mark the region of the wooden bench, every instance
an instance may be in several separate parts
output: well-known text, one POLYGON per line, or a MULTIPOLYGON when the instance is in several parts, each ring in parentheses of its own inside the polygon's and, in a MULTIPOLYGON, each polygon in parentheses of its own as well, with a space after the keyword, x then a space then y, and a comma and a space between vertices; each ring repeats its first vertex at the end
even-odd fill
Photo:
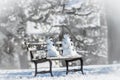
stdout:
MULTIPOLYGON (((79 71, 83 72, 81 73, 84 74, 83 71, 83 60, 81 56, 73 57, 61 57, 63 56, 59 57, 47 57, 39 59, 40 58, 34 59, 33 54, 35 51, 39 50, 43 50, 47 52, 46 47, 46 43, 41 43, 43 44, 39 43, 28 43, 27 46, 27 48, 31 47, 32 46, 36 46, 40 48, 38 50, 38 48, 35 50, 30 50, 28 49, 28 50, 30 54, 31 62, 33 62, 35 66, 35 76, 40 73, 50 73, 51 75, 52 76, 53 76, 52 71, 52 61, 55 60, 64 60, 66 64, 66 74, 68 74, 68 72, 73 71, 79 71), (40 71, 39 73, 37 66, 37 64, 41 63, 45 63, 43 62, 49 62, 49 70, 47 71, 40 71), (71 69, 70 71, 69 66, 69 62, 77 61, 78 59, 80 62, 80 69, 71 69)), ((57 45, 60 44, 59 42, 57 45)))

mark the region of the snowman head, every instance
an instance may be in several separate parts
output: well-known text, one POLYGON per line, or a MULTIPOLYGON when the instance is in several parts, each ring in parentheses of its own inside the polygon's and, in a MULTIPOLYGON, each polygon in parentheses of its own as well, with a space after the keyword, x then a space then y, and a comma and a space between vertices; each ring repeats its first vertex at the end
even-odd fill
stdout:
POLYGON ((47 40, 47 44, 50 46, 54 45, 53 44, 52 39, 48 38, 47 40))
POLYGON ((65 34, 64 37, 65 40, 70 41, 70 36, 67 34, 65 34))
POLYGON ((68 34, 64 34, 64 39, 70 38, 69 37, 69 35, 68 34))

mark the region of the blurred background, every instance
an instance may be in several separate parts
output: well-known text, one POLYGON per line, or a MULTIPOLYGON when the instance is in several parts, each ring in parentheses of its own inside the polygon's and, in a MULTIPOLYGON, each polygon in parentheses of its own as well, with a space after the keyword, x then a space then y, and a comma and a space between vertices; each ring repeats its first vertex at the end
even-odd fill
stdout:
POLYGON ((82 56, 83 56, 85 66, 86 65, 91 65, 108 64, 119 63, 120 61, 119 56, 120 56, 119 52, 120 48, 119 43, 120 45, 120 40, 119 36, 120 30, 119 23, 120 19, 119 17, 120 13, 119 6, 119 0, 108 0, 104 1, 100 0, 3 0, 5 1, 0 0, 0 56, 0 68, 3 69, 12 69, 16 68, 18 69, 31 68, 31 64, 29 60, 29 54, 26 47, 25 43, 29 42, 32 43, 40 43, 45 42, 48 37, 52 37, 54 41, 55 42, 60 41, 62 40, 65 33, 69 34, 72 40, 77 51, 82 56))
POLYGON ((107 0, 106 0, 105 5, 106 10, 105 8, 105 10, 107 18, 108 32, 108 47, 109 59, 109 63, 113 63, 113 61, 118 62, 120 61, 120 57, 119 59, 120 55, 120 52, 119 54, 120 50, 120 38, 119 37, 120 33, 120 29, 119 24, 120 26, 120 11, 119 6, 120 8, 119 3, 120 1, 118 0, 109 0, 111 1, 107 0))

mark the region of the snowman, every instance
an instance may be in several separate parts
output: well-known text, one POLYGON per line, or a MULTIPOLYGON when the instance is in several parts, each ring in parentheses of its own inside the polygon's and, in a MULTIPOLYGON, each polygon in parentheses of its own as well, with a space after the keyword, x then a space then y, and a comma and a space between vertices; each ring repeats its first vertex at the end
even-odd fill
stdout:
POLYGON ((62 42, 63 52, 63 56, 73 57, 74 56, 79 56, 76 51, 74 47, 73 43, 70 38, 68 34, 66 34, 65 33, 64 38, 62 42))
POLYGON ((50 41, 52 40, 48 38, 47 41, 47 48, 48 52, 47 53, 47 57, 56 57, 60 56, 58 51, 56 50, 55 46, 54 46, 52 41, 50 41))

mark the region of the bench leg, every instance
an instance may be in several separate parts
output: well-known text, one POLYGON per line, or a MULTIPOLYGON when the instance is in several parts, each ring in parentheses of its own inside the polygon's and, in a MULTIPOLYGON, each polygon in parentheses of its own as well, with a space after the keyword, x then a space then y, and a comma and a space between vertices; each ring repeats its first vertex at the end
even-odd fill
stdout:
POLYGON ((66 62, 66 75, 67 75, 69 71, 68 66, 69 66, 68 61, 64 61, 66 62))
POLYGON ((53 76, 52 71, 52 62, 53 61, 49 60, 50 66, 50 72, 51 76, 53 76))
POLYGON ((81 70, 82 74, 84 74, 83 69, 83 60, 84 59, 80 58, 80 65, 81 63, 80 67, 81 65, 81 70))
POLYGON ((37 74, 37 63, 33 63, 35 64, 35 75, 34 76, 38 75, 37 74))
POLYGON ((69 62, 74 62, 72 61, 80 60, 80 70, 82 73, 83 74, 84 74, 83 69, 83 59, 81 58, 76 58, 78 59, 66 60, 65 59, 66 65, 66 74, 68 74, 69 70, 69 62))

